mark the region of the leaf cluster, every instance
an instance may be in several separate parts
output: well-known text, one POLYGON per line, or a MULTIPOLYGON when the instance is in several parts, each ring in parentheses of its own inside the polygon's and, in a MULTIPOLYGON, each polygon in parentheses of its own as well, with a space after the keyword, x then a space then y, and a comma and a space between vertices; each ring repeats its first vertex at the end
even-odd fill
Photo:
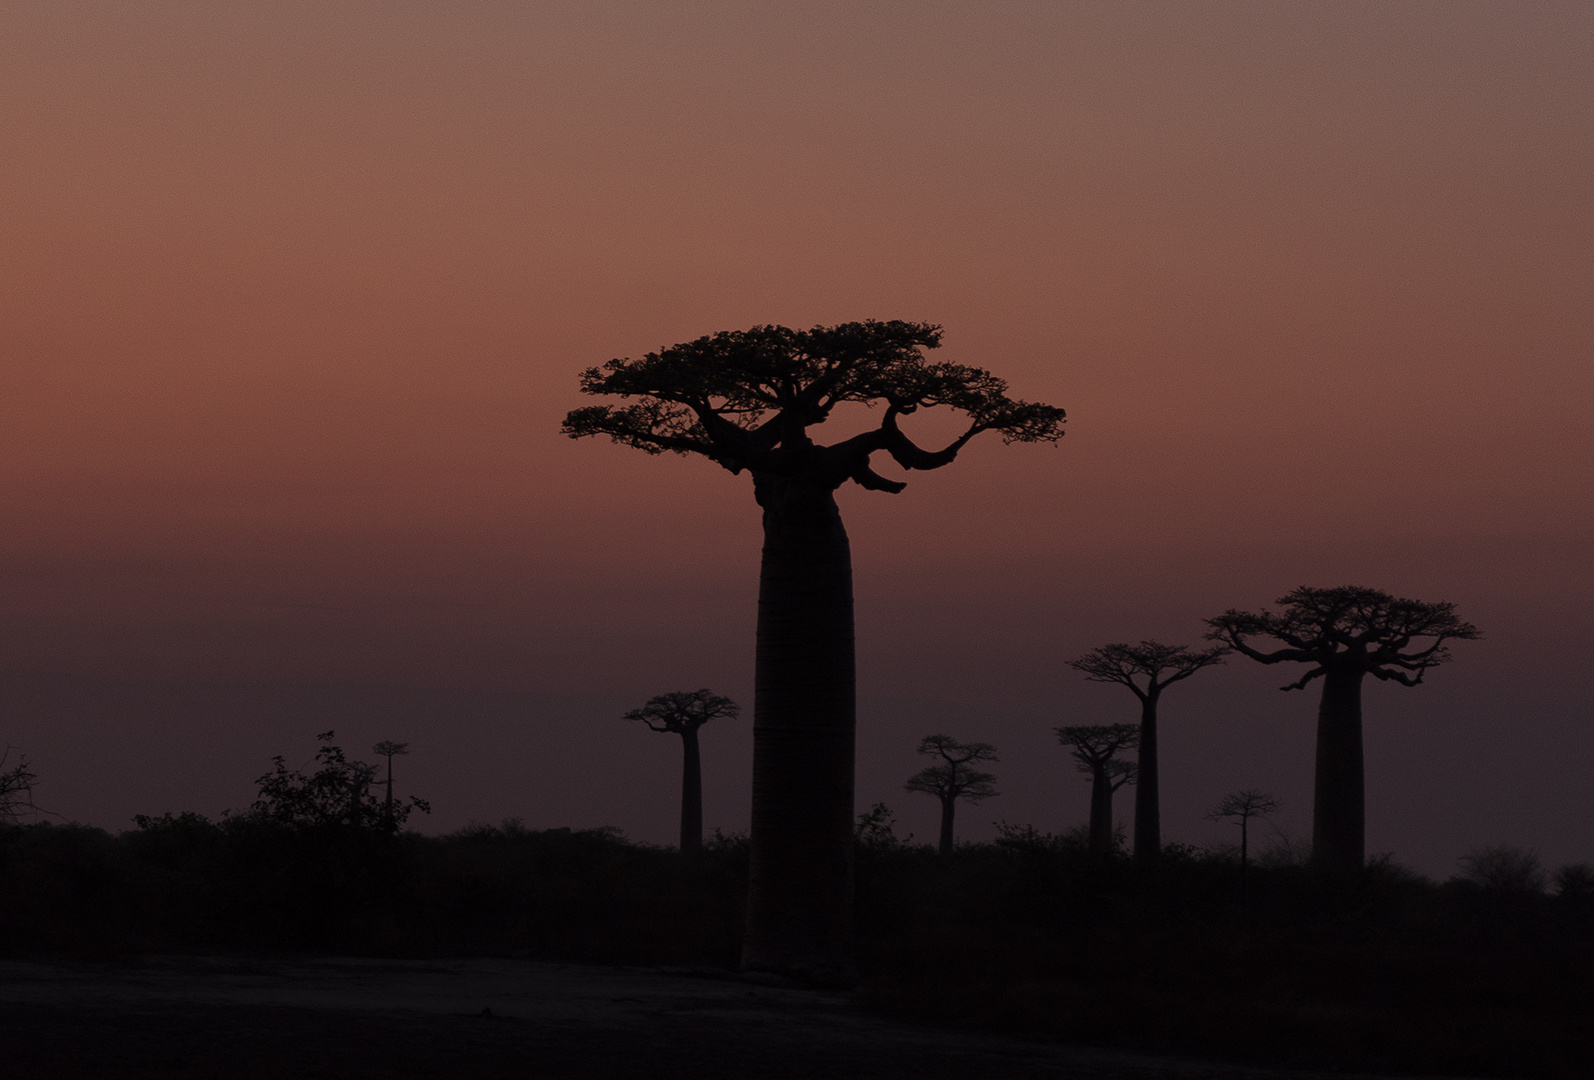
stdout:
POLYGON ((274 768, 258 779, 258 796, 246 816, 256 823, 296 829, 312 829, 342 826, 376 829, 402 825, 415 810, 430 814, 430 803, 415 796, 406 803, 395 802, 389 815, 383 801, 371 792, 371 784, 378 771, 376 765, 348 759, 341 747, 333 743, 334 731, 326 731, 316 737, 322 744, 314 757, 320 768, 309 774, 287 767, 283 755, 273 757, 274 768))
POLYGON ((971 768, 969 763, 999 760, 993 745, 979 742, 965 743, 948 736, 938 734, 925 737, 917 749, 917 753, 936 755, 942 759, 912 776, 903 787, 908 791, 930 794, 944 801, 960 799, 976 803, 997 795, 994 774, 971 768))
POLYGON ((669 452, 703 455, 736 474, 744 470, 818 478, 835 486, 850 478, 870 489, 896 491, 902 487, 869 471, 869 455, 884 449, 905 469, 932 469, 949 463, 968 440, 982 431, 1000 431, 1007 442, 1053 442, 1061 437, 1064 414, 1060 408, 1011 399, 1005 382, 980 367, 926 361, 923 352, 940 346, 941 328, 925 323, 865 321, 801 330, 772 325, 713 334, 646 354, 642 359, 618 358, 581 374, 583 393, 624 398, 626 405, 592 405, 569 412, 561 430, 573 439, 600 435, 651 454, 669 452), (898 428, 898 417, 939 406, 966 414, 970 426, 952 445, 935 452, 921 450, 898 428), (879 428, 831 447, 815 447, 806 433, 844 403, 886 407, 879 428))
POLYGON ((640 708, 626 712, 623 719, 642 722, 653 731, 683 734, 696 730, 713 719, 738 717, 740 707, 729 698, 717 695, 708 689, 704 688, 695 691, 666 693, 652 698, 640 708))
POLYGON ((1095 649, 1067 663, 1085 675, 1088 681, 1120 684, 1128 687, 1144 700, 1157 697, 1167 685, 1187 678, 1203 668, 1220 663, 1231 650, 1222 645, 1202 650, 1142 640, 1138 645, 1114 643, 1095 649))
POLYGON ((1209 621, 1209 637, 1257 661, 1269 664, 1288 661, 1315 664, 1302 678, 1282 689, 1300 689, 1332 667, 1358 668, 1382 680, 1393 680, 1412 687, 1420 683, 1426 670, 1450 661, 1446 640, 1472 640, 1482 636, 1475 626, 1456 617, 1452 602, 1431 603, 1396 597, 1380 590, 1352 586, 1324 589, 1301 587, 1276 600, 1279 611, 1244 612, 1232 609, 1209 621), (1268 651, 1256 648, 1247 639, 1272 638, 1286 647, 1268 651), (1413 647, 1419 639, 1432 639, 1424 645, 1413 647))

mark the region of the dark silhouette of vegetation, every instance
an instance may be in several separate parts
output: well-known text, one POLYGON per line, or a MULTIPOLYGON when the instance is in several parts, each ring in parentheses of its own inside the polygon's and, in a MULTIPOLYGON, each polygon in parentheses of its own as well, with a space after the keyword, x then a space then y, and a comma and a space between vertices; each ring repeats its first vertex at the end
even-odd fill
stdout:
POLYGON ((1459 859, 1464 879, 1490 892, 1509 896, 1536 895, 1544 893, 1548 884, 1548 878, 1535 851, 1507 844, 1491 844, 1473 848, 1459 859))
MULTIPOLYGON (((1240 903, 1235 860, 1169 844, 1156 864, 1095 857, 1084 837, 1004 824, 993 844, 964 843, 947 856, 897 837, 888 808, 876 806, 857 821, 859 1006, 916 1021, 1039 1035, 1071 1042, 1322 1071, 1585 1077, 1594 1070, 1594 892, 1501 894, 1463 877, 1437 885, 1376 859, 1362 875, 1344 878, 1258 858, 1251 867, 1250 909, 1240 903)), ((617 964, 735 967, 741 953, 749 851, 745 837, 712 835, 699 856, 629 842, 612 830, 531 829, 513 821, 436 836, 350 827, 300 828, 242 814, 211 821, 194 814, 164 814, 119 835, 69 824, 0 825, 0 957, 109 959, 151 952, 429 957, 484 955, 617 964)))
POLYGON ((395 816, 393 793, 393 757, 409 755, 408 743, 385 740, 373 745, 373 753, 386 758, 385 791, 381 824, 386 831, 392 832, 398 830, 399 822, 395 816))
POLYGON ((1229 650, 1222 646, 1195 651, 1183 645, 1173 646, 1144 640, 1137 645, 1114 643, 1095 649, 1068 663, 1091 681, 1118 684, 1130 688, 1142 703, 1137 756, 1133 853, 1136 860, 1147 861, 1157 858, 1161 845, 1157 727, 1159 701, 1166 687, 1221 661, 1229 650))
POLYGON ((1278 811, 1280 804, 1271 794, 1257 789, 1244 789, 1225 796, 1208 814, 1208 819, 1214 821, 1235 820, 1241 831, 1240 855, 1242 898, 1249 898, 1249 868, 1248 824, 1251 817, 1266 817, 1278 811))
POLYGON ((925 361, 924 353, 941 345, 941 328, 929 324, 869 321, 799 331, 773 325, 715 334, 632 359, 617 359, 581 375, 582 392, 624 398, 627 404, 590 406, 569 412, 562 429, 570 437, 604 436, 651 454, 671 452, 704 457, 735 474, 750 472, 764 532, 756 644, 750 886, 744 966, 845 982, 853 970, 853 803, 855 700, 854 626, 850 549, 833 492, 849 480, 870 491, 900 492, 906 485, 876 473, 871 460, 881 452, 904 470, 933 470, 948 465, 971 439, 985 431, 999 432, 1007 442, 1055 442, 1062 434, 1063 410, 1008 398, 1006 383, 978 367, 925 361), (963 433, 939 450, 924 450, 899 427, 902 418, 938 407, 967 416, 963 433), (809 431, 839 411, 857 415, 883 405, 875 427, 825 446, 814 441, 809 431))
POLYGON ((925 737, 917 749, 917 753, 936 755, 942 759, 913 775, 904 786, 906 791, 930 794, 938 799, 941 805, 939 848, 940 854, 949 854, 954 848, 954 819, 956 802, 960 799, 976 804, 997 794, 994 775, 971 767, 976 763, 998 761, 994 746, 984 743, 964 743, 940 734, 925 737))
POLYGON ((13 748, 7 747, 4 752, 0 752, 0 823, 18 823, 35 809, 32 797, 32 793, 38 779, 25 756, 20 754, 17 764, 6 769, 13 748))
POLYGON ((390 831, 403 825, 414 810, 431 813, 428 801, 414 796, 406 803, 382 803, 368 790, 378 768, 368 763, 348 760, 343 750, 332 741, 336 734, 329 730, 316 736, 321 745, 314 756, 321 768, 309 775, 287 768, 283 755, 273 757, 274 769, 258 779, 259 794, 248 813, 256 822, 302 829, 326 828, 342 826, 390 831))
POLYGON ((1312 861, 1319 869, 1338 872, 1358 872, 1365 864, 1365 810, 1361 688, 1366 675, 1407 686, 1419 686, 1426 671, 1451 659, 1445 642, 1479 638, 1478 628, 1457 618, 1451 602, 1429 603, 1395 597, 1378 590, 1356 587, 1321 589, 1301 587, 1276 601, 1281 610, 1252 613, 1232 609, 1209 621, 1210 637, 1265 665, 1291 661, 1313 665, 1301 678, 1281 689, 1302 689, 1319 676, 1324 680, 1317 725, 1312 861), (1250 643, 1255 638, 1269 638, 1285 647, 1264 651, 1250 643), (1413 643, 1431 638, 1424 647, 1413 643))
POLYGON ((1089 825, 1089 848, 1097 857, 1111 853, 1115 846, 1112 812, 1112 796, 1120 787, 1135 781, 1135 765, 1118 759, 1117 755, 1138 745, 1139 729, 1136 724, 1062 726, 1055 729, 1061 743, 1072 748, 1071 753, 1082 772, 1092 778, 1092 792, 1089 825))
POLYGON ((679 848, 685 853, 702 850, 702 784, 698 730, 712 719, 737 717, 740 709, 731 699, 716 695, 706 688, 694 691, 669 693, 653 697, 641 708, 629 711, 623 716, 627 720, 641 722, 653 731, 678 734, 683 742, 683 773, 679 848))

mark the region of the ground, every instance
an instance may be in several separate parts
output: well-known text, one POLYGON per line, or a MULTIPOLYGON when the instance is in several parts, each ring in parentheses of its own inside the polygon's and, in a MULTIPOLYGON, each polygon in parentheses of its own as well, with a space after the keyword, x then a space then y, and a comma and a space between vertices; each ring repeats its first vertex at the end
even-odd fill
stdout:
POLYGON ((578 1080, 614 1078, 948 1080, 1272 1078, 1309 1076, 1093 1050, 992 1035, 931 1029, 872 1016, 852 1009, 847 994, 807 989, 778 980, 718 972, 569 965, 501 959, 414 962, 362 959, 165 958, 118 964, 0 962, 0 1046, 6 1075, 37 1080, 59 1077, 440 1078, 449 1077, 578 1080))

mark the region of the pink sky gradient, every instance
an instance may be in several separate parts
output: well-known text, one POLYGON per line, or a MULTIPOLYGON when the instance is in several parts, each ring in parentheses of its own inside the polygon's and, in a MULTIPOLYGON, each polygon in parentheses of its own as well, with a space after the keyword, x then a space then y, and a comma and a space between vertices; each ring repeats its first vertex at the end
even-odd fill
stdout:
MULTIPOLYGON (((964 815, 963 836, 988 838, 996 818, 1059 829, 1084 820, 1088 793, 1050 727, 1135 718, 1128 692, 1086 684, 1063 661, 1109 640, 1196 641, 1204 617, 1310 585, 1363 584, 1457 604, 1486 634, 1418 690, 1368 690, 1369 848, 1441 876, 1470 844, 1500 840, 1538 847, 1548 862, 1592 861, 1594 553, 1594 10, 1585 4, 878 4, 0 3, 0 201, 0 741, 25 749, 43 778, 39 802, 70 817, 121 829, 134 813, 246 806, 273 753, 305 761, 327 727, 358 752, 381 737, 412 741, 399 784, 434 800, 433 830, 517 815, 533 826, 614 824, 649 842, 673 836, 679 749, 617 718, 656 692, 708 685, 749 705, 759 517, 745 476, 557 435, 581 368, 722 329, 900 317, 946 325, 945 359, 991 367, 1022 397, 1066 406, 1070 433, 1058 449, 979 443, 899 496, 841 493, 855 553, 860 651, 860 807, 884 799, 922 839, 934 833, 934 803, 901 792, 919 736, 935 731, 998 744, 1002 797, 964 815)), ((1199 843, 1228 837, 1201 814, 1234 787, 1272 788, 1286 833, 1308 834, 1314 696, 1277 693, 1283 673, 1238 660, 1169 691, 1164 738, 1165 834, 1199 843)), ((707 823, 745 827, 749 719, 704 731, 707 823)))

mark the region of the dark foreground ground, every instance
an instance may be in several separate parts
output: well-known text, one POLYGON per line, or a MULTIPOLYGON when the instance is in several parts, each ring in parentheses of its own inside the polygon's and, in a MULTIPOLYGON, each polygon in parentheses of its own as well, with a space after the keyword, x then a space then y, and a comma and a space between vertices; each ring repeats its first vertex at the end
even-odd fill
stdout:
POLYGON ((847 995, 716 973, 483 959, 419 962, 361 959, 249 959, 160 957, 122 964, 0 962, 0 1074, 30 1080, 66 1077, 558 1078, 858 1078, 862 1080, 997 1080, 1064 1077, 1079 1080, 1310 1077, 1324 1074, 1290 1073, 1092 1050, 986 1034, 942 1031, 868 1015, 853 1008, 847 995))

